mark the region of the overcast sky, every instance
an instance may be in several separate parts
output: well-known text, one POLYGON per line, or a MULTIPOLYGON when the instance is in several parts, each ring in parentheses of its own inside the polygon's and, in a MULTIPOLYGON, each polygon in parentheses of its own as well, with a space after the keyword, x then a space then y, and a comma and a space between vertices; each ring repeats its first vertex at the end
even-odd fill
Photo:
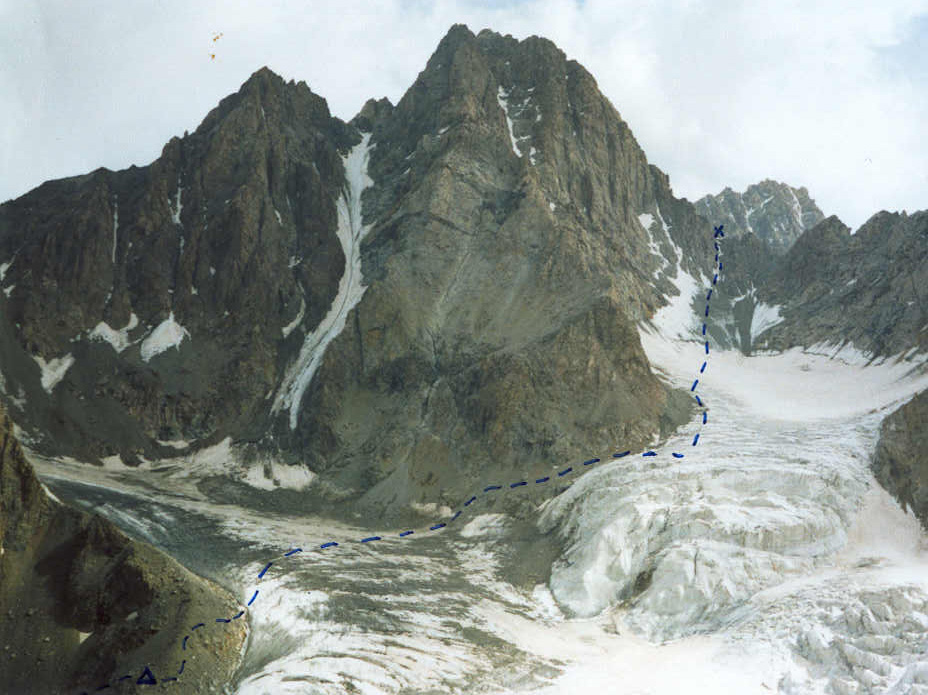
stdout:
POLYGON ((486 27, 521 39, 534 34, 549 38, 588 69, 631 128, 650 161, 668 173, 675 193, 693 200, 731 185, 736 191, 767 177, 806 187, 821 209, 856 228, 877 210, 928 209, 928 0, 739 2, 684 0, 673 2, 577 1, 565 0, 407 2, 384 0, 317 2, 245 2, 184 0, 93 2, 38 0, 0 0, 0 201, 19 196, 45 180, 87 172, 103 165, 114 170, 152 162, 170 137, 195 128, 210 109, 265 64, 288 80, 305 80, 343 120, 351 118, 369 97, 386 96, 396 104, 453 23, 465 22, 475 33, 486 27))

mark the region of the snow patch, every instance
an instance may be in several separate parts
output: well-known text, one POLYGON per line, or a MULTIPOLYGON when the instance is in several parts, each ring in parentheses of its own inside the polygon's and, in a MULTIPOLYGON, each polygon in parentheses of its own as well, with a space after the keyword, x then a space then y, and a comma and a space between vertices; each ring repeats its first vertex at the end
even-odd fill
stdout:
POLYGON ((498 102, 504 113, 506 120, 512 149, 516 156, 521 158, 522 155, 513 131, 513 122, 509 114, 508 97, 508 93, 504 90, 502 86, 499 86, 497 96, 498 102))
POLYGON ((797 225, 800 229, 804 229, 802 222, 802 217, 801 206, 796 195, 794 190, 790 187, 787 187, 792 197, 792 213, 797 225))
MULTIPOLYGON (((669 297, 667 305, 659 309, 649 321, 650 325, 656 333, 668 339, 694 340, 699 326, 692 304, 693 297, 702 290, 702 284, 695 278, 677 265, 675 279, 671 281, 679 293, 676 297, 669 297)), ((683 252, 670 239, 677 257, 677 264, 683 252)), ((674 265, 668 261, 667 265, 674 265)))
POLYGON ((6 273, 13 263, 15 259, 15 255, 10 261, 0 264, 0 283, 4 280, 6 273))
POLYGON ((112 263, 115 265, 116 261, 118 225, 118 197, 114 201, 113 224, 113 240, 111 256, 112 263))
POLYGON ((556 210, 556 204, 553 202, 549 202, 548 204, 549 208, 552 212, 556 210))
POLYGON ((180 180, 178 177, 178 183, 175 197, 175 201, 171 211, 173 224, 181 225, 180 217, 182 209, 182 204, 181 200, 182 194, 182 188, 180 184, 180 180))
POLYGON ((101 461, 105 470, 121 470, 127 468, 120 455, 118 453, 110 456, 101 458, 101 461))
POLYGON ((655 206, 657 216, 665 233, 669 233, 669 228, 660 212, 659 206, 655 206))
POLYGON ((438 504, 433 502, 427 503, 411 502, 409 506, 415 511, 422 514, 444 517, 449 517, 453 514, 451 508, 446 505, 439 506, 438 504))
POLYGON ((115 330, 106 323, 101 321, 97 326, 88 333, 88 338, 92 340, 102 340, 108 343, 119 353, 126 349, 131 343, 128 335, 138 324, 138 318, 132 311, 128 324, 120 330, 115 330))
POLYGON ((3 289, 5 296, 9 298, 11 295, 16 286, 17 285, 13 284, 3 289))
POLYGON ((185 337, 190 338, 189 332, 174 319, 173 310, 167 319, 157 326, 141 344, 141 356, 143 361, 148 362, 154 357, 173 347, 179 349, 180 345, 185 337))
POLYGON ((304 317, 306 306, 304 297, 301 295, 300 302, 301 300, 301 305, 297 315, 289 324, 282 328, 282 333, 284 338, 288 337, 300 324, 304 317))
POLYGON ((274 212, 278 223, 282 225, 282 220, 281 216, 279 212, 276 208, 274 208, 274 212))
POLYGON ((61 500, 55 496, 45 484, 41 483, 42 488, 48 498, 55 502, 60 504, 61 500))
POLYGON ((245 473, 242 481, 257 489, 270 490, 285 488, 299 491, 304 490, 312 483, 316 476, 314 472, 300 465, 291 465, 275 462, 266 462, 250 466, 245 473))
POLYGON ((47 393, 51 394, 54 388, 64 377, 68 369, 74 364, 75 358, 69 353, 61 357, 54 358, 47 362, 40 355, 33 355, 33 358, 39 366, 41 370, 41 383, 43 388, 47 393))
POLYGON ((272 406, 272 413, 276 414, 282 410, 290 411, 289 426, 295 430, 303 396, 321 362, 327 347, 345 326, 348 314, 362 298, 365 290, 361 269, 360 244, 370 227, 362 223, 361 197, 362 191, 373 183, 367 173, 367 167, 370 149, 370 134, 365 134, 361 142, 353 148, 343 160, 346 174, 347 188, 337 202, 338 223, 337 234, 346 259, 345 269, 339 283, 338 293, 324 319, 314 331, 307 335, 298 358, 288 367, 272 406))
POLYGON ((482 514, 477 516, 470 521, 461 529, 460 534, 463 538, 485 537, 501 537, 507 529, 508 525, 508 517, 503 514, 493 513, 495 514, 482 514))
POLYGON ((783 321, 783 317, 779 314, 781 307, 777 305, 771 306, 760 302, 755 305, 750 328, 751 340, 752 346, 760 335, 769 329, 783 321))
POLYGON ((189 448, 190 442, 183 440, 155 440, 159 445, 164 446, 170 447, 179 450, 189 448))
POLYGON ((743 201, 743 194, 739 193, 739 198, 742 207, 745 211, 745 221, 749 232, 753 233, 753 229, 750 222, 750 216, 753 211, 752 207, 749 211, 743 201))

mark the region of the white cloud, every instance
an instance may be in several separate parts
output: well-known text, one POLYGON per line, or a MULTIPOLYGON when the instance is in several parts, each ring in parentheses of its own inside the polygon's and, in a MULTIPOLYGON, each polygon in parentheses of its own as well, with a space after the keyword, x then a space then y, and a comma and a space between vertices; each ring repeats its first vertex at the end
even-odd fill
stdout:
POLYGON ((170 137, 194 128, 219 99, 235 90, 255 69, 266 64, 287 79, 305 80, 339 117, 350 119, 368 97, 388 96, 395 103, 416 76, 450 25, 462 21, 476 32, 485 27, 521 38, 534 34, 545 36, 587 67, 630 126, 650 159, 669 174, 676 193, 693 199, 731 184, 737 190, 768 176, 808 188, 826 214, 836 213, 854 227, 879 209, 928 208, 928 75, 921 64, 928 30, 928 2, 659 2, 546 0, 499 5, 458 1, 437 2, 191 3, 167 0, 154 7, 119 2, 93 8, 69 2, 7 3, 0 8, 0 199, 22 194, 46 179, 87 172, 101 165, 116 169, 152 161, 170 137))

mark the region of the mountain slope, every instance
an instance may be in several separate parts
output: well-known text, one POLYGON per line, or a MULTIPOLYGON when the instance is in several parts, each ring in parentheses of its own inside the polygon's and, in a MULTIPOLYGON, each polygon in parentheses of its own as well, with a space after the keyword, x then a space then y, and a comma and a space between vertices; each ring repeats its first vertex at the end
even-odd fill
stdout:
POLYGON ((185 658, 192 667, 183 680, 185 692, 198 692, 225 684, 234 672, 246 637, 244 623, 237 623, 214 635, 193 637, 186 650, 182 641, 190 626, 207 616, 235 614, 238 605, 226 591, 194 575, 147 544, 130 540, 107 520, 72 509, 51 498, 25 458, 7 414, 0 411, 0 641, 4 646, 2 692, 73 693, 111 683, 119 693, 132 686, 148 664, 157 678, 174 676, 185 658), (133 674, 116 688, 118 677, 133 674))
POLYGON ((781 349, 798 344, 830 343, 837 345, 849 343, 870 354, 885 356, 902 352, 928 351, 928 302, 923 289, 928 281, 928 211, 911 214, 881 212, 874 215, 852 235, 836 218, 830 218, 803 235, 783 259, 774 282, 765 292, 769 303, 783 305, 784 322, 772 328, 765 338, 768 348, 781 349))
POLYGON ((648 163, 630 131, 584 69, 543 38, 515 39, 455 26, 400 103, 370 102, 350 126, 330 117, 322 99, 263 70, 217 107, 193 134, 171 142, 152 166, 52 182, 0 208, 0 254, 4 259, 1 347, 7 354, 4 391, 37 445, 90 460, 119 454, 125 463, 177 454, 165 441, 190 451, 228 436, 251 444, 251 455, 303 464, 322 476, 331 495, 356 497, 382 484, 368 499, 380 505, 456 494, 477 475, 614 446, 640 447, 686 415, 650 371, 633 325, 659 307, 677 269, 661 257, 672 252, 692 274, 708 273, 708 224, 672 195, 665 175, 648 163), (59 315, 42 309, 62 294, 74 298, 59 315), (663 221, 642 227, 641 214, 663 221))
MULTIPOLYGON (((451 29, 411 88, 393 109, 382 103, 373 120, 369 172, 375 184, 366 195, 365 221, 373 225, 362 243, 362 268, 367 290, 355 311, 355 323, 332 343, 308 392, 297 432, 304 452, 324 470, 336 467, 339 485, 362 490, 373 485, 367 499, 385 506, 416 499, 456 501, 470 482, 534 463, 557 462, 583 451, 642 446, 666 426, 667 392, 654 377, 641 350, 634 322, 651 314, 660 300, 649 279, 660 260, 649 253, 646 233, 633 211, 675 206, 663 175, 649 165, 629 130, 587 72, 544 39, 516 40, 485 31, 476 36, 460 25, 451 29)), ((704 229, 702 256, 708 258, 708 224, 692 215, 678 230, 680 244, 691 245, 704 229)))

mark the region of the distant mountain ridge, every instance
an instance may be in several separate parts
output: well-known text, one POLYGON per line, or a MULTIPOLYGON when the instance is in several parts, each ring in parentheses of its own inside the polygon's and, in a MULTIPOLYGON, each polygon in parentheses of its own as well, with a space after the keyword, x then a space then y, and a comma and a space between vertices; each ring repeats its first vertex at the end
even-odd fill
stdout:
POLYGON ((717 195, 706 195, 694 203, 698 213, 717 223, 723 223, 730 237, 738 237, 752 232, 779 254, 785 253, 804 231, 811 228, 823 220, 825 216, 817 206, 805 187, 795 188, 786 184, 767 179, 749 187, 741 194, 727 187, 717 195))

